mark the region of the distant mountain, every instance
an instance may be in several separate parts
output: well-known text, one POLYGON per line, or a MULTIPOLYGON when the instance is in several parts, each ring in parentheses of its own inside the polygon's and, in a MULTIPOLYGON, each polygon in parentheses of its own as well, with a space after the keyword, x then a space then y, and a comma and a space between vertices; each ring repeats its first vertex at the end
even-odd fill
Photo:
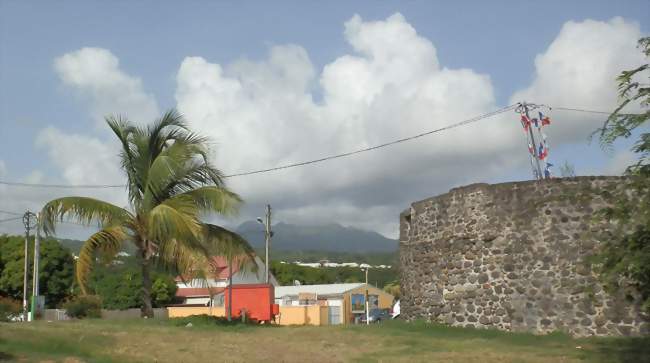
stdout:
MULTIPOLYGON (((291 255, 297 253, 304 259, 312 255, 321 255, 307 252, 319 251, 332 253, 322 255, 329 258, 340 257, 335 253, 356 254, 366 255, 371 254, 396 253, 398 246, 397 241, 385 237, 378 233, 350 227, 346 227, 336 224, 331 224, 316 226, 304 226, 282 223, 278 223, 272 227, 274 234, 272 241, 272 250, 277 251, 284 251, 284 254, 291 255)), ((264 249, 264 235, 263 226, 255 221, 246 221, 234 230, 248 240, 256 250, 264 249)), ((77 255, 84 241, 66 239, 59 239, 61 244, 77 255)), ((131 244, 127 244, 124 249, 131 254, 135 251, 131 244)))
MULTIPOLYGON (((350 227, 346 227, 336 224, 331 224, 315 226, 303 226, 283 223, 279 223, 271 227, 274 233, 272 241, 272 250, 297 251, 325 251, 359 253, 382 252, 396 252, 398 247, 397 241, 385 237, 379 233, 350 227)), ((245 238, 257 249, 264 247, 264 235, 263 226, 255 221, 246 221, 236 228, 236 232, 245 238)))
POLYGON ((76 240, 70 239, 57 238, 57 239, 62 246, 67 248, 73 253, 77 255, 78 255, 79 252, 82 246, 85 242, 85 241, 76 240))

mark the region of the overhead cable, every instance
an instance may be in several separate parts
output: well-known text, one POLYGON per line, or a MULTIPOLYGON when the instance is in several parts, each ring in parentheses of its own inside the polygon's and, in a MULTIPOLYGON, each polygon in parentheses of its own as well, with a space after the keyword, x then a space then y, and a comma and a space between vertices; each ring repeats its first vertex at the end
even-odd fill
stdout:
MULTIPOLYGON (((264 173, 303 166, 345 157, 370 151, 409 141, 433 134, 479 121, 514 109, 516 103, 491 112, 484 114, 440 128, 428 131, 415 135, 399 139, 374 146, 343 153, 328 156, 312 160, 288 164, 276 167, 242 172, 224 176, 224 178, 229 178, 264 173)), ((42 184, 32 183, 10 182, 0 180, 0 184, 14 186, 41 188, 93 189, 114 188, 124 188, 126 185, 101 185, 81 184, 77 185, 57 184, 42 184)))

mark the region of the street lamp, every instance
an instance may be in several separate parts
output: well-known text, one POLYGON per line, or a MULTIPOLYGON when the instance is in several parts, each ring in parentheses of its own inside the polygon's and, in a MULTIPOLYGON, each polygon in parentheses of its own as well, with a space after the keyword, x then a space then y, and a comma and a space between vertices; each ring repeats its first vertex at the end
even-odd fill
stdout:
POLYGON ((370 324, 369 317, 369 301, 368 282, 368 275, 369 267, 367 267, 363 270, 365 270, 365 297, 365 306, 366 320, 366 324, 369 325, 370 324))
POLYGON ((267 204, 265 220, 259 217, 257 218, 257 222, 261 224, 265 227, 265 281, 268 285, 269 281, 269 268, 270 264, 269 257, 269 250, 271 239, 273 233, 271 230, 271 206, 267 204))

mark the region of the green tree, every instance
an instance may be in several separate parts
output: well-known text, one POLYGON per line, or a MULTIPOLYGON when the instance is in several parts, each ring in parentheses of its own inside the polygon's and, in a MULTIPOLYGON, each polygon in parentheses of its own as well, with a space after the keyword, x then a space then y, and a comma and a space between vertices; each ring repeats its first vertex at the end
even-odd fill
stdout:
POLYGON ((140 270, 137 266, 130 266, 123 268, 120 266, 108 266, 96 268, 88 282, 88 287, 101 299, 103 307, 110 310, 116 309, 121 310, 142 307, 142 299, 141 295, 142 287, 142 276, 140 270))
MULTIPOLYGON (((635 288, 640 295, 646 311, 650 313, 650 162, 649 158, 650 148, 650 133, 642 131, 632 150, 639 155, 638 161, 627 169, 626 173, 631 176, 632 181, 629 189, 617 198, 616 203, 603 211, 606 218, 614 222, 616 229, 613 234, 606 239, 599 256, 601 274, 606 286, 611 290, 617 290, 630 285, 635 288)), ((618 78, 620 103, 599 131, 601 144, 608 148, 617 138, 630 138, 635 130, 640 131, 650 118, 650 84, 641 82, 641 79, 650 79, 650 67, 647 63, 634 69, 622 72, 618 78), (642 109, 642 113, 634 114, 623 113, 623 107, 637 102, 642 109)), ((646 57, 650 57, 650 37, 639 39, 639 45, 646 57)))
POLYGON ((87 294, 87 282, 96 257, 110 262, 126 243, 130 243, 135 247, 142 276, 142 316, 153 317, 151 268, 157 264, 178 272, 184 276, 199 274, 204 276, 210 271, 209 256, 234 254, 251 256, 252 250, 248 243, 240 236, 219 226, 202 222, 201 216, 210 213, 230 215, 236 212, 242 199, 225 187, 222 174, 210 161, 208 139, 189 131, 182 117, 172 109, 148 127, 139 127, 120 117, 109 116, 105 121, 117 137, 121 145, 121 166, 125 174, 129 203, 128 208, 122 208, 101 200, 85 197, 66 197, 53 200, 46 204, 42 210, 43 226, 46 233, 53 233, 56 222, 69 218, 87 225, 95 223, 101 227, 100 231, 90 236, 81 249, 76 268, 76 278, 83 294, 87 294))
MULTIPOLYGON (((40 258, 39 279, 40 293, 44 296, 47 307, 56 307, 69 296, 73 281, 74 261, 70 251, 62 246, 56 239, 48 238, 41 241, 40 246, 40 258)), ((24 264, 24 237, 1 235, 0 240, 0 295, 22 300, 24 264)), ((28 272, 31 283, 33 263, 33 248, 30 248, 28 256, 28 272)), ((30 245, 33 246, 33 236, 30 241, 30 245)), ((29 290, 31 295, 31 284, 29 290)))
POLYGON ((161 307, 172 302, 175 296, 177 288, 175 281, 169 276, 159 276, 154 282, 152 288, 152 293, 154 301, 155 306, 161 307))
MULTIPOLYGON (((106 265, 100 265, 93 269, 88 282, 88 289, 94 292, 101 300, 104 308, 110 310, 115 309, 122 310, 132 308, 142 308, 142 273, 135 257, 126 257, 117 259, 111 263, 106 265)), ((161 307, 171 302, 175 296, 176 290, 176 283, 171 274, 163 269, 157 268, 152 273, 152 302, 155 307, 161 307)))

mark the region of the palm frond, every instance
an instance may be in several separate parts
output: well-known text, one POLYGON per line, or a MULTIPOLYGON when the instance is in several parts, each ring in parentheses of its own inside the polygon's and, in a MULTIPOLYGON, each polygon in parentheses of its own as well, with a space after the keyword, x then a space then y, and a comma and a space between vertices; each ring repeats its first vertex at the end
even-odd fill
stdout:
POLYGON ((55 231, 55 222, 62 221, 67 218, 76 221, 85 225, 89 225, 93 222, 97 222, 100 227, 103 227, 127 223, 134 218, 127 210, 97 199, 86 197, 66 197, 53 200, 47 203, 43 208, 41 214, 44 232, 52 235, 55 231))
POLYGON ((244 263, 252 261, 255 257, 254 250, 247 240, 238 234, 216 225, 204 223, 203 226, 203 241, 209 253, 213 256, 224 256, 229 259, 239 259, 244 263))
POLYGON ((76 277, 83 294, 87 294, 87 282, 97 254, 105 261, 109 261, 113 259, 117 253, 121 250, 124 242, 130 239, 130 237, 125 229, 121 226, 113 226, 105 228, 91 236, 83 245, 79 253, 79 257, 76 262, 76 277))
POLYGON ((225 188, 216 186, 206 186, 190 190, 172 197, 169 200, 185 200, 190 201, 196 205, 201 212, 213 212, 228 216, 236 215, 240 204, 242 203, 242 199, 237 194, 232 192, 225 188))
POLYGON ((198 218, 199 211, 196 206, 186 201, 173 201, 167 200, 153 208, 148 214, 147 227, 147 239, 156 242, 161 246, 174 240, 180 240, 196 249, 201 249, 200 238, 202 226, 198 218))

